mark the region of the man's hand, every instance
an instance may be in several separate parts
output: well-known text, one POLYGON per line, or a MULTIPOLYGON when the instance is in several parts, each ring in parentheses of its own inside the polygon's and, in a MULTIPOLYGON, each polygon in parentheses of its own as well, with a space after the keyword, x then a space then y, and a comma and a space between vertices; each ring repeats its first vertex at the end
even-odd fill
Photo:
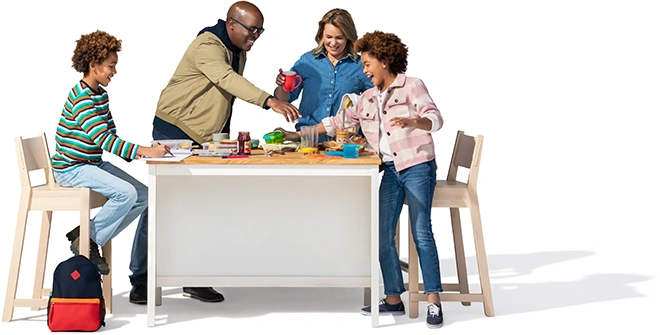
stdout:
POLYGON ((300 140, 300 136, 301 137, 299 133, 295 131, 287 131, 280 127, 277 128, 273 130, 282 132, 283 136, 283 140, 288 141, 296 141, 300 140))
POLYGON ((286 102, 281 101, 276 98, 269 98, 267 104, 267 106, 277 113, 282 114, 285 118, 287 122, 294 122, 298 120, 301 116, 299 110, 294 106, 286 102))

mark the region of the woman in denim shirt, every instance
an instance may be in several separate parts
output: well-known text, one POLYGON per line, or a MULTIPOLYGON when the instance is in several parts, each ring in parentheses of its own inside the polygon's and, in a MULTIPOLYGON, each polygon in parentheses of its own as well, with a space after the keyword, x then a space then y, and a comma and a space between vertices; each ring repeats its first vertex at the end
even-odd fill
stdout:
MULTIPOLYGON (((339 109, 342 97, 347 93, 360 94, 373 86, 370 80, 362 71, 362 66, 360 58, 354 50, 354 44, 358 37, 355 25, 349 12, 342 9, 332 9, 324 15, 321 21, 315 38, 318 45, 314 50, 304 53, 291 69, 302 77, 302 83, 290 93, 286 92, 282 87, 284 80, 281 68, 276 78, 275 96, 280 100, 291 103, 297 99, 302 91, 302 99, 299 105, 299 110, 302 116, 295 125, 297 132, 302 126, 318 124, 323 118, 335 115, 339 109)), ((319 142, 326 141, 331 138, 325 136, 319 136, 319 142)))

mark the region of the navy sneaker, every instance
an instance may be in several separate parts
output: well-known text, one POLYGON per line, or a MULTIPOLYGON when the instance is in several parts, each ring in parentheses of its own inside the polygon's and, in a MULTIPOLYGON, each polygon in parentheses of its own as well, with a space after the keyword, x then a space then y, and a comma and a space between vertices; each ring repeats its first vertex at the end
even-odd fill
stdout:
POLYGON ((443 323, 443 314, 441 306, 433 303, 429 303, 427 307, 427 314, 426 323, 428 328, 438 328, 442 327, 443 323))
MULTIPOLYGON (((384 300, 380 300, 379 307, 379 314, 401 315, 405 314, 405 307, 402 301, 396 304, 390 304, 384 300)), ((367 306, 361 310, 363 315, 371 315, 371 306, 367 306)))

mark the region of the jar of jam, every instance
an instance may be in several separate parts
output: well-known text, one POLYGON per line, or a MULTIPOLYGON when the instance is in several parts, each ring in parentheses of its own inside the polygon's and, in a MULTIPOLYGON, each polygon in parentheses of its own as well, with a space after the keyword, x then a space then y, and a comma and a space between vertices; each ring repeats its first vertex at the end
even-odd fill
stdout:
POLYGON ((250 155, 251 153, 251 145, 250 140, 251 140, 249 132, 245 131, 240 131, 238 136, 238 140, 237 147, 238 155, 250 155))

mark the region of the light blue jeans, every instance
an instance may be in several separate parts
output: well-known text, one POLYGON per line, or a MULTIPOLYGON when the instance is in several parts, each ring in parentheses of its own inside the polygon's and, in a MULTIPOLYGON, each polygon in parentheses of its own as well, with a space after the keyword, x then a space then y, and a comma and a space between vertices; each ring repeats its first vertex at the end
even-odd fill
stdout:
POLYGON ((103 246, 122 231, 140 215, 132 249, 130 268, 133 274, 129 277, 133 285, 146 283, 147 257, 147 246, 146 242, 148 217, 148 188, 143 184, 122 170, 108 162, 103 161, 100 165, 85 164, 67 172, 54 172, 56 181, 63 187, 86 187, 105 196, 109 199, 90 222, 90 236, 99 246, 103 246))
POLYGON ((403 207, 404 199, 407 199, 410 217, 411 229, 421 267, 424 286, 426 294, 442 292, 438 254, 431 223, 431 215, 432 201, 436 183, 436 166, 435 161, 428 161, 397 172, 393 162, 384 162, 384 171, 379 190, 379 260, 384 283, 384 295, 399 295, 405 292, 402 274, 395 242, 396 226, 403 207))

